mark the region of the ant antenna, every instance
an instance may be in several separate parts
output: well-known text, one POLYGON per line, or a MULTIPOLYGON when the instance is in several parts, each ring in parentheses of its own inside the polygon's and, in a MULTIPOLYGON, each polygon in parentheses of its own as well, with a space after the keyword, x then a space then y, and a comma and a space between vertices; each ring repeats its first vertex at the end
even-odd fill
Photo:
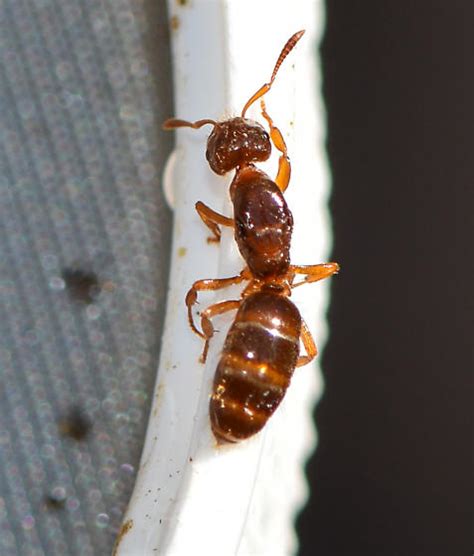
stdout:
POLYGON ((270 81, 262 86, 257 91, 247 102, 244 107, 242 111, 241 118, 245 117, 246 112, 253 103, 264 95, 270 90, 273 83, 280 67, 285 59, 288 55, 293 49, 305 32, 305 30, 302 30, 292 35, 283 48, 278 58, 273 71, 270 81))
POLYGON ((179 119, 172 118, 166 120, 162 125, 163 130, 169 130, 182 127, 189 127, 194 129, 198 129, 208 124, 215 126, 217 125, 217 122, 211 119, 205 119, 199 120, 195 122, 191 122, 179 119))

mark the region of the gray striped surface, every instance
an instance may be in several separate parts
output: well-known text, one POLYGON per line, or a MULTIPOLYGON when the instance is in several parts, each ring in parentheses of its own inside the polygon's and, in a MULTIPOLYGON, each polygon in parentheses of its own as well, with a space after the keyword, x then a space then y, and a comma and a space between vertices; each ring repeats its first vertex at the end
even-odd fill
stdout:
POLYGON ((167 22, 164 3, 132 0, 0 0, 0 523, 0 555, 101 555, 110 553, 131 491, 139 459, 156 370, 168 272, 170 214, 164 204, 159 181, 171 139, 160 131, 160 121, 172 114, 167 22), (74 420, 82 421, 83 431, 74 429, 74 420))

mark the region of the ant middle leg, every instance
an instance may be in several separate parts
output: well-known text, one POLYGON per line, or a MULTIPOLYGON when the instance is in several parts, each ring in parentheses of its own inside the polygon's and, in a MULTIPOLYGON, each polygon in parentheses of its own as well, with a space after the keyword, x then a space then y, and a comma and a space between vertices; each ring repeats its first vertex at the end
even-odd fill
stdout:
POLYGON ((232 310, 238 309, 242 301, 240 300, 227 300, 210 306, 201 314, 201 327, 204 334, 205 344, 200 359, 200 363, 205 363, 208 352, 210 340, 214 334, 215 330, 211 320, 214 316, 220 315, 232 310))
POLYGON ((299 282, 291 285, 292 289, 301 285, 318 281, 330 277, 330 276, 339 272, 340 268, 339 264, 334 262, 326 263, 314 265, 305 265, 303 266, 291 265, 288 273, 295 274, 300 274, 305 275, 304 279, 299 282))
POLYGON ((196 281, 187 293, 185 299, 188 312, 188 323, 193 332, 204 339, 206 338, 205 333, 199 330, 195 325, 192 311, 193 307, 197 302, 198 292, 203 291, 215 291, 232 285, 241 283, 244 280, 248 279, 249 275, 247 269, 244 269, 239 275, 222 279, 205 279, 196 281))
POLYGON ((203 222, 211 231, 213 235, 207 238, 207 242, 220 242, 221 236, 221 230, 219 225, 231 227, 234 228, 234 220, 218 213, 200 201, 198 201, 195 206, 197 212, 203 222))
POLYGON ((264 99, 262 97, 261 102, 261 106, 262 116, 266 119, 270 129, 270 137, 276 149, 282 153, 279 159, 278 171, 275 179, 275 183, 283 193, 287 188, 289 184, 291 173, 291 166, 286 144, 284 140, 281 132, 274 124, 272 119, 266 111, 264 99))

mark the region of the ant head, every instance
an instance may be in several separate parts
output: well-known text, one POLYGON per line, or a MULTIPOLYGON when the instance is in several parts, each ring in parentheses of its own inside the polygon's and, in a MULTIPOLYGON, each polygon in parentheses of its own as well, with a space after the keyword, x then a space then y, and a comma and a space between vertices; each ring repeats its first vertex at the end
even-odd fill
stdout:
POLYGON ((304 33, 304 29, 292 35, 283 48, 278 58, 269 82, 262 85, 249 99, 244 106, 240 117, 214 124, 214 128, 208 139, 206 157, 212 170, 221 176, 230 170, 256 162, 261 162, 267 160, 271 153, 271 145, 269 135, 260 124, 244 117, 248 109, 257 100, 262 99, 262 114, 270 125, 272 131, 273 124, 264 107, 263 96, 270 90, 281 65, 304 33))
POLYGON ((209 119, 205 119, 194 122, 177 119, 167 119, 162 126, 166 130, 184 127, 190 127, 194 129, 198 129, 205 125, 211 124, 213 128, 207 142, 206 158, 212 170, 220 176, 238 167, 248 165, 254 162, 261 162, 267 160, 271 153, 271 144, 269 135, 262 125, 255 121, 240 116, 225 121, 219 122, 209 119))
POLYGON ((217 174, 222 175, 238 167, 267 160, 271 153, 271 146, 270 137, 266 130, 258 122, 242 117, 237 117, 217 123, 209 137, 207 143, 206 158, 212 170, 217 174))
POLYGON ((262 104, 262 114, 270 125, 272 137, 276 131, 278 138, 280 134, 277 129, 273 127, 272 121, 266 112, 262 97, 270 90, 281 65, 304 33, 304 29, 296 33, 287 41, 278 58, 269 82, 261 86, 250 98, 245 104, 240 117, 236 117, 222 122, 217 122, 211 119, 204 119, 193 122, 179 119, 169 119, 164 122, 163 128, 167 130, 185 127, 196 129, 208 124, 213 125, 213 130, 209 136, 207 144, 206 157, 211 168, 215 173, 222 175, 233 169, 250 164, 267 160, 271 153, 271 147, 270 136, 258 122, 245 118, 245 114, 250 106, 260 99, 262 104))

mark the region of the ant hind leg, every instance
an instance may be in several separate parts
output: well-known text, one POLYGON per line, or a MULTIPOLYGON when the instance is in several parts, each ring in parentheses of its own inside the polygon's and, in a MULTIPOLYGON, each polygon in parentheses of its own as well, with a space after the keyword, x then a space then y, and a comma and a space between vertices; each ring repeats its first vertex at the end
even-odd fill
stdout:
POLYGON ((304 320, 302 319, 301 339, 307 355, 299 356, 296 366, 299 367, 305 365, 311 361, 316 357, 317 353, 317 348, 313 337, 306 324, 304 320))
POLYGON ((239 275, 222 279, 205 279, 196 281, 187 293, 185 298, 185 302, 188 312, 188 323, 193 332, 205 340, 206 338, 205 334, 197 328, 194 322, 193 311, 193 307, 198 301, 198 292, 203 291, 215 291, 232 285, 241 283, 243 280, 248 279, 248 270, 244 269, 239 275))
POLYGON ((238 309, 241 303, 241 300, 225 300, 227 301, 220 302, 210 306, 201 314, 201 327, 204 333, 205 343, 200 359, 200 363, 205 363, 208 352, 210 340, 214 334, 215 330, 211 320, 215 316, 223 314, 229 311, 238 309))

